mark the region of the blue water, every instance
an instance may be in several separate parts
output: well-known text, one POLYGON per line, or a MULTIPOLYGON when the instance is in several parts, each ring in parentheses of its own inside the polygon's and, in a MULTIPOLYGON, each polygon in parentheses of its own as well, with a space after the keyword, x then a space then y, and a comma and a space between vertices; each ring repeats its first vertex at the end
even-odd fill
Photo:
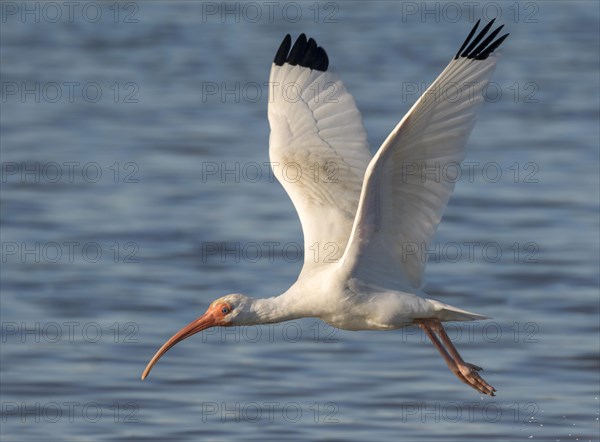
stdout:
POLYGON ((80 3, 71 11, 61 3, 2 2, 1 47, 2 102, 0 135, 2 160, 1 399, 1 440, 46 440, 394 440, 453 441, 476 440, 599 440, 598 163, 599 8, 596 2, 448 3, 353 2, 253 4, 176 2, 80 3), (168 352, 144 383, 138 379, 149 358, 170 335, 202 313, 212 299, 232 291, 267 297, 285 291, 301 268, 302 239, 299 221, 283 189, 268 173, 267 81, 272 57, 284 34, 306 32, 324 46, 361 109, 374 151, 416 98, 414 91, 431 82, 448 62, 477 18, 494 16, 499 10, 509 33, 487 102, 470 139, 468 161, 438 232, 427 269, 427 292, 448 303, 493 317, 491 321, 449 326, 449 331, 467 360, 485 367, 485 379, 498 389, 497 398, 483 397, 454 378, 430 343, 415 329, 391 332, 344 332, 312 319, 279 325, 197 335, 168 352))

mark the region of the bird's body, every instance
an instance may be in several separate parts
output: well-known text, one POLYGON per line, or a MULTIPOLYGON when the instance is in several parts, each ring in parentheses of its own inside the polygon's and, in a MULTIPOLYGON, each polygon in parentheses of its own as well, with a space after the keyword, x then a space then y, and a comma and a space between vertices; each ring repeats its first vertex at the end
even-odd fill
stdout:
MULTIPOLYGON (((248 298, 246 305, 250 308, 243 320, 246 325, 272 323, 307 317, 318 318, 337 328, 348 330, 389 330, 411 325, 416 317, 430 317, 435 314, 435 308, 429 301, 413 294, 379 289, 365 285, 357 280, 350 280, 343 283, 336 281, 325 285, 321 279, 313 279, 294 284, 290 289, 280 296, 269 298, 248 298)), ((236 294, 221 299, 235 303, 244 303, 243 298, 236 294)))
POLYGON ((478 375, 479 367, 464 362, 445 333, 441 322, 482 319, 486 317, 433 300, 423 291, 425 262, 422 252, 431 241, 454 186, 459 166, 465 155, 465 145, 475 121, 476 110, 483 101, 482 93, 494 70, 496 57, 491 55, 508 34, 494 40, 502 27, 487 35, 493 20, 475 37, 478 21, 456 56, 400 122, 372 158, 359 112, 352 98, 337 75, 328 71, 329 60, 324 50, 302 34, 292 47, 290 35, 285 37, 275 57, 269 81, 270 158, 274 173, 294 203, 303 228, 305 256, 303 268, 296 282, 283 294, 269 298, 252 298, 239 294, 227 295, 213 302, 205 314, 173 336, 154 356, 143 374, 144 379, 158 359, 176 343, 208 327, 275 323, 306 317, 319 318, 335 327, 348 330, 391 330, 417 324, 427 333, 453 372, 464 382, 481 392, 492 395, 495 390, 478 375), (445 174, 427 175, 441 169, 445 174))
MULTIPOLYGON (((243 305, 244 309, 237 309, 244 317, 240 318, 245 325, 273 323, 307 317, 316 317, 337 328, 348 330, 391 330, 413 325, 416 318, 434 318, 442 321, 459 321, 481 319, 486 317, 458 309, 429 298, 423 292, 419 294, 383 288, 351 277, 341 268, 333 266, 306 273, 300 278, 283 294, 269 298, 252 298, 239 294, 228 295, 220 299, 236 305, 243 305)), ((233 321, 237 319, 235 310, 231 313, 233 321)))

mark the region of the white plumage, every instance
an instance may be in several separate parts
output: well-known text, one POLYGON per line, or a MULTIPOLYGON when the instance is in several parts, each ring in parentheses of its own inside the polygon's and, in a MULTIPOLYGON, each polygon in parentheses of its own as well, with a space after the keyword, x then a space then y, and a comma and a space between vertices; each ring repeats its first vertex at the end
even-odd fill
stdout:
POLYGON ((493 395, 495 390, 478 375, 479 367, 464 362, 446 335, 441 322, 481 319, 485 317, 430 299, 423 290, 425 262, 418 250, 427 250, 453 190, 455 180, 452 174, 464 158, 466 142, 474 124, 477 110, 483 101, 482 92, 492 76, 497 59, 493 52, 509 34, 495 39, 502 26, 488 35, 493 19, 474 37, 479 21, 475 26, 452 61, 403 118, 372 158, 360 114, 353 99, 337 75, 328 71, 329 60, 324 50, 302 34, 291 48, 291 36, 286 36, 275 57, 269 80, 270 155, 274 173, 292 200, 300 218, 304 236, 305 261, 297 281, 284 294, 266 299, 255 299, 239 294, 227 295, 213 302, 206 313, 176 334, 157 352, 144 371, 144 379, 159 358, 176 343, 208 327, 273 323, 304 317, 317 317, 336 327, 351 330, 374 329, 385 330, 417 325, 425 331, 459 379, 483 393, 493 395))

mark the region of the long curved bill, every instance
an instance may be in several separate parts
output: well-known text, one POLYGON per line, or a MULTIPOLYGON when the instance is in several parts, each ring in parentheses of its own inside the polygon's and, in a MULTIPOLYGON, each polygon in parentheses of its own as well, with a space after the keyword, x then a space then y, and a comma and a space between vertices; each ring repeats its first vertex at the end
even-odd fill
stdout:
POLYGON ((160 348, 147 365, 141 377, 142 381, 146 378, 153 367, 165 353, 179 342, 205 329, 218 325, 216 319, 208 312, 183 328, 172 337, 160 348))

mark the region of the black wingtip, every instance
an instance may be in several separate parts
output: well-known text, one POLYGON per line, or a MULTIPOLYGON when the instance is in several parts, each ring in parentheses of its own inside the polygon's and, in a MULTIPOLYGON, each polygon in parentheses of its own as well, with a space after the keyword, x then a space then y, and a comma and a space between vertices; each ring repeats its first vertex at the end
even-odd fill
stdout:
POLYGON ((307 46, 307 41, 306 36, 303 32, 297 39, 292 47, 290 52, 286 61, 289 64, 293 66, 299 64, 303 57, 307 46))
POLYGON ((486 35, 496 20, 494 17, 473 39, 473 37, 481 20, 478 20, 454 58, 455 60, 461 57, 465 57, 471 59, 483 60, 489 57, 490 54, 499 47, 509 34, 506 34, 493 41, 496 36, 505 25, 501 25, 486 37, 486 35))
POLYGON ((481 20, 479 19, 474 26, 456 54, 455 59, 457 59, 460 57, 461 53, 463 50, 467 45, 476 31, 479 25, 481 20))
POLYGON ((501 26, 497 28, 490 34, 474 49, 473 50, 470 55, 475 58, 485 49, 486 49, 502 29, 505 25, 501 25, 501 26))
POLYGON ((293 66, 298 65, 320 71, 326 71, 328 67, 329 63, 328 57, 324 49, 318 46, 315 40, 311 38, 307 40, 306 36, 303 32, 296 40, 292 46, 291 36, 287 34, 280 46, 275 56, 274 61, 275 65, 282 66, 285 62, 293 66))
POLYGON ((489 55, 495 51, 510 34, 508 33, 500 37, 476 57, 477 60, 483 60, 489 57, 489 55))
POLYGON ((287 34, 284 38, 274 58, 274 63, 279 66, 283 65, 286 60, 288 54, 291 46, 291 35, 287 34))
POLYGON ((329 64, 329 60, 326 52, 322 47, 318 47, 317 51, 317 55, 316 59, 313 64, 313 68, 312 69, 323 72, 327 71, 329 64))

